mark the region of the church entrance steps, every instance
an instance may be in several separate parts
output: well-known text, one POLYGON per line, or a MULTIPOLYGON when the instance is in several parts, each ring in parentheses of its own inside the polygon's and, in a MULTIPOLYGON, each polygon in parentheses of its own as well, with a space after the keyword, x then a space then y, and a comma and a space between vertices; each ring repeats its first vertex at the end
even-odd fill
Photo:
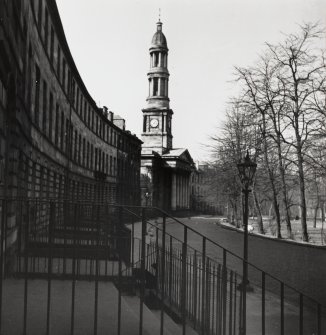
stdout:
MULTIPOLYGON (((93 280, 98 276, 100 280, 108 280, 118 275, 118 261, 101 259, 96 260, 95 258, 80 258, 75 260, 75 270, 73 273, 73 258, 68 257, 64 259, 60 257, 53 257, 51 270, 50 273, 48 267, 49 261, 47 257, 28 257, 28 267, 25 269, 25 259, 17 263, 17 269, 14 275, 20 277, 27 275, 30 277, 37 278, 51 277, 56 278, 71 278, 75 275, 77 279, 86 279, 93 280), (98 272, 96 275, 96 263, 98 263, 98 272)), ((123 270, 126 268, 125 265, 121 265, 123 270)))

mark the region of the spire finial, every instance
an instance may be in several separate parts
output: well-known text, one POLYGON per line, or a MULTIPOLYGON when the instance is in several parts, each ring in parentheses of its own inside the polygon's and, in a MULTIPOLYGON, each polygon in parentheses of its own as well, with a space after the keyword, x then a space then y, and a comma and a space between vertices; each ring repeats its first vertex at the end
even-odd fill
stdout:
POLYGON ((161 8, 159 8, 159 20, 157 21, 161 22, 161 8))

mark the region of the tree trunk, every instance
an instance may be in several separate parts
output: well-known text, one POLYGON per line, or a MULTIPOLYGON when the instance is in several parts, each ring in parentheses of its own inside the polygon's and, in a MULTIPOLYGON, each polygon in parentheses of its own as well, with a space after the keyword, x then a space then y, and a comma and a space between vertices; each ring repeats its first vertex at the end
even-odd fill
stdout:
POLYGON ((280 139, 278 135, 278 141, 277 145, 278 149, 279 167, 280 177, 281 175, 282 193, 282 198, 284 209, 285 218, 287 230, 287 237, 291 239, 292 239, 292 233, 291 220, 289 210, 288 198, 287 193, 287 187, 285 175, 285 170, 284 170, 282 154, 281 150, 280 139))
POLYGON ((265 113, 262 113, 263 120, 262 124, 263 130, 262 128, 262 133, 264 141, 264 156, 265 162, 269 177, 272 189, 273 197, 273 204, 276 221, 277 227, 277 238, 282 238, 281 233, 281 228, 280 215, 276 189, 275 184, 275 180, 272 169, 271 170, 268 154, 268 147, 266 133, 266 122, 265 113))
POLYGON ((257 195, 254 189, 252 190, 255 204, 255 206, 257 213, 257 221, 258 225, 259 233, 264 234, 263 222, 261 210, 258 199, 257 200, 257 195))
POLYGON ((319 209, 318 202, 314 210, 314 215, 313 228, 316 228, 317 226, 317 219, 318 207, 319 209))
POLYGON ((299 134, 298 131, 299 127, 297 127, 296 132, 297 143, 297 147, 298 169, 299 179, 300 197, 301 217, 302 235, 302 239, 304 242, 308 242, 309 238, 308 239, 307 224, 307 211, 305 195, 305 184, 304 175, 303 160, 303 156, 301 151, 302 147, 301 139, 299 134))

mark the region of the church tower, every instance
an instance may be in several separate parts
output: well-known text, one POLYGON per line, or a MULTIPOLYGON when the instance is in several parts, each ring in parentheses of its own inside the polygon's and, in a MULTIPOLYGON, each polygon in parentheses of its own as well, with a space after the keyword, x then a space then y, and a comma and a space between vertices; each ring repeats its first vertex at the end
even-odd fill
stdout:
POLYGON ((171 124, 173 111, 170 109, 169 102, 168 92, 169 74, 167 66, 168 66, 168 50, 166 38, 162 31, 162 23, 160 20, 157 24, 157 30, 152 39, 151 46, 149 50, 150 58, 150 69, 147 75, 148 76, 149 90, 147 100, 147 106, 142 110, 143 114, 143 130, 141 139, 144 143, 142 147, 142 154, 150 154, 154 151, 162 155, 172 149, 172 131, 171 124))

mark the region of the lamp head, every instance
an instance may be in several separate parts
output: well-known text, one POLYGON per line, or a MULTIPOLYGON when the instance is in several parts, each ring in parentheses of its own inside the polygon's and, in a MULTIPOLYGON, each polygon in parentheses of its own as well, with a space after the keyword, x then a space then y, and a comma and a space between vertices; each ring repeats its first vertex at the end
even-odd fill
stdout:
POLYGON ((247 153, 244 159, 240 161, 237 165, 239 173, 240 180, 244 190, 248 190, 251 186, 253 182, 256 170, 257 164, 250 159, 248 150, 247 149, 247 153))

